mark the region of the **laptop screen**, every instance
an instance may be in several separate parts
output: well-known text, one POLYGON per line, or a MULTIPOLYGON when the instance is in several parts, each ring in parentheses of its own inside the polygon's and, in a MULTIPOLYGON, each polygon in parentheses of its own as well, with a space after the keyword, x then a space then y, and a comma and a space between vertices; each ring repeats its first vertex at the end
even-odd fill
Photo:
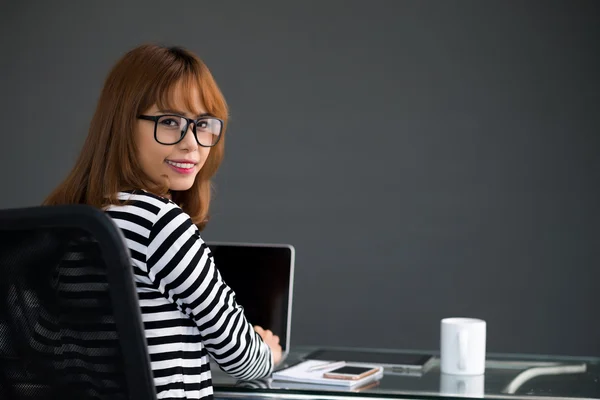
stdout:
POLYGON ((293 279, 294 251, 292 246, 282 245, 244 244, 207 242, 215 260, 215 264, 223 279, 235 292, 237 303, 244 307, 245 314, 250 324, 257 325, 270 330, 280 337, 280 343, 284 352, 288 351, 289 345, 289 332, 291 320, 291 294, 293 279))

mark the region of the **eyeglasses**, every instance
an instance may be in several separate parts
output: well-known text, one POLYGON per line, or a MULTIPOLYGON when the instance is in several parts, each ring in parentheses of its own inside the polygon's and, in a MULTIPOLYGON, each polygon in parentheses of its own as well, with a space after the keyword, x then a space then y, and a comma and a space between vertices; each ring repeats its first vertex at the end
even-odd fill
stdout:
POLYGON ((178 115, 173 114, 171 115, 160 115, 156 116, 140 115, 137 117, 143 120, 154 121, 154 137, 157 142, 164 145, 173 145, 182 141, 186 134, 189 126, 192 124, 192 131, 198 144, 203 147, 211 147, 216 145, 220 138, 223 127, 223 120, 213 117, 204 117, 194 120, 178 115))

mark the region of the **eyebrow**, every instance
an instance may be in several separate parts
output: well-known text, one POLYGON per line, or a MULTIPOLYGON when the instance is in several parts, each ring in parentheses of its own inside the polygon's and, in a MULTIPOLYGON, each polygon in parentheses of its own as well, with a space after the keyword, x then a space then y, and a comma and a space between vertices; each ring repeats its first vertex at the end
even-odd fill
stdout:
MULTIPOLYGON (((186 113, 178 110, 168 109, 161 109, 163 110, 159 110, 155 111, 158 113, 169 114, 174 114, 182 116, 186 116, 186 113)), ((215 116, 209 113, 204 113, 195 117, 196 119, 204 117, 213 117, 215 116)))

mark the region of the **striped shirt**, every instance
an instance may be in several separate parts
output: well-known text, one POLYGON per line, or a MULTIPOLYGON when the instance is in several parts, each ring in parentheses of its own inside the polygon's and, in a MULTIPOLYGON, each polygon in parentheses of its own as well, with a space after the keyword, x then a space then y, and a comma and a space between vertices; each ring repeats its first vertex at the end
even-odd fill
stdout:
POLYGON ((268 376, 273 369, 271 351, 246 319, 242 307, 236 303, 234 292, 224 282, 215 266, 209 249, 200 236, 199 231, 187 214, 172 201, 143 191, 119 192, 118 199, 128 201, 121 205, 110 205, 106 211, 124 234, 131 257, 157 394, 159 399, 197 399, 212 398, 213 391, 209 363, 209 355, 227 373, 241 380, 259 379, 268 376))

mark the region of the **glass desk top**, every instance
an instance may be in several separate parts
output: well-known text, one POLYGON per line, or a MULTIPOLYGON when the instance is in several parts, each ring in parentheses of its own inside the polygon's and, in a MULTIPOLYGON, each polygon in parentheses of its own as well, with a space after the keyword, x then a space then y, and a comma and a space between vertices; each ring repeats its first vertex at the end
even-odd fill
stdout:
MULTIPOLYGON (((440 398, 457 397, 511 399, 538 399, 575 398, 600 399, 600 358, 592 357, 576 357, 487 353, 486 358, 486 373, 482 376, 461 378, 440 373, 438 357, 428 370, 421 374, 403 374, 386 369, 382 378, 373 384, 368 384, 361 388, 347 389, 333 386, 304 384, 267 379, 245 382, 237 381, 213 367, 213 385, 216 399, 246 398, 293 399, 358 398, 440 398)), ((322 347, 294 347, 283 364, 276 369, 281 369, 296 363, 309 353, 322 347)), ((327 349, 382 351, 393 353, 429 353, 437 356, 440 352, 433 352, 333 347, 327 349)))

